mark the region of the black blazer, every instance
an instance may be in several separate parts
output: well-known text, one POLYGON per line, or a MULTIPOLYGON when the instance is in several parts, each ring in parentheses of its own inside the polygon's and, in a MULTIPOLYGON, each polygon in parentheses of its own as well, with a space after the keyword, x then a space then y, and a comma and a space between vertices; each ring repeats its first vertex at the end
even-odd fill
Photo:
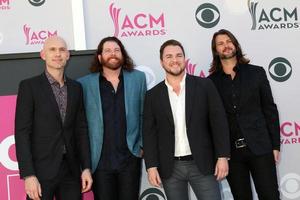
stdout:
POLYGON ((82 89, 79 83, 67 78, 66 82, 67 86, 67 107, 65 121, 62 123, 57 103, 49 82, 45 74, 22 81, 19 86, 16 109, 15 126, 15 132, 16 152, 21 178, 32 175, 36 175, 40 179, 50 179, 57 175, 63 156, 63 147, 65 143, 66 151, 66 156, 69 166, 73 174, 78 177, 80 176, 80 169, 90 168, 90 153, 86 119, 83 107, 82 93, 82 89))
MULTIPOLYGON (((204 79, 186 74, 186 121, 187 135, 192 154, 199 169, 203 174, 213 174, 217 157, 230 157, 229 132, 225 112, 220 98, 214 84, 208 79, 204 79)), ((151 167, 158 167, 161 178, 167 178, 171 175, 174 163, 175 139, 174 132, 175 134, 174 124, 170 102, 169 100, 167 87, 163 81, 147 92, 145 99, 144 113, 143 118, 143 132, 144 156, 147 169, 151 167)))
MULTIPOLYGON (((261 155, 267 153, 272 152, 272 149, 280 150, 280 133, 278 112, 272 96, 271 88, 264 69, 261 67, 248 64, 239 65, 239 73, 241 85, 240 86, 240 99, 238 107, 237 120, 242 133, 250 149, 254 154, 261 155)), ((227 102, 222 93, 223 88, 222 81, 222 71, 212 73, 209 77, 215 84, 223 100, 225 110, 230 110, 230 102, 227 102)))

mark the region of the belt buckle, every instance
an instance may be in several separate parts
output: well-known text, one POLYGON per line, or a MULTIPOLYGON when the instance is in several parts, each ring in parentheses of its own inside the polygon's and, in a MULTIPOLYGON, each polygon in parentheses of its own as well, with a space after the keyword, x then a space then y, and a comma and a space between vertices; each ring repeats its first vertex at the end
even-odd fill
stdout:
POLYGON ((245 139, 243 138, 239 139, 238 138, 235 142, 235 146, 238 150, 238 148, 242 148, 247 146, 245 142, 245 139))

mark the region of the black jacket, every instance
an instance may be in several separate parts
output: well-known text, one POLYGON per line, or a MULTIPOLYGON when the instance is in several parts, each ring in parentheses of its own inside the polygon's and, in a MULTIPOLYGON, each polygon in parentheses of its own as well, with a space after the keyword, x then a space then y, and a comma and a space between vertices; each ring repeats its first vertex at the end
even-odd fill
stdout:
POLYGON ((16 152, 21 178, 32 175, 36 175, 40 179, 50 179, 57 175, 63 156, 62 148, 65 144, 66 150, 66 157, 70 168, 74 175, 79 177, 81 169, 90 168, 90 153, 86 119, 83 107, 82 93, 82 89, 79 83, 67 78, 67 107, 65 121, 62 123, 57 103, 49 82, 44 72, 42 75, 25 80, 20 83, 17 100, 15 123, 15 132, 16 152))
MULTIPOLYGON (((274 150, 280 150, 280 130, 278 112, 272 96, 271 88, 264 69, 261 67, 248 64, 239 65, 240 86, 240 94, 239 109, 237 115, 237 121, 241 131, 251 151, 256 155, 260 155, 271 152, 274 150)), ((221 91, 225 88, 222 84, 222 71, 218 71, 209 76, 209 77, 215 84, 219 92, 224 104, 225 110, 230 110, 230 104, 221 91)))
MULTIPOLYGON (((198 168, 204 174, 213 174, 215 169, 216 159, 219 157, 230 157, 229 131, 225 113, 220 97, 214 85, 211 80, 188 75, 186 77, 186 126, 188 139, 192 154, 198 168)), ((145 99, 143 122, 143 133, 144 155, 147 170, 149 167, 158 167, 161 178, 167 178, 171 175, 174 161, 175 141, 175 130, 171 107, 168 95, 167 87, 163 81, 147 92, 145 99)))

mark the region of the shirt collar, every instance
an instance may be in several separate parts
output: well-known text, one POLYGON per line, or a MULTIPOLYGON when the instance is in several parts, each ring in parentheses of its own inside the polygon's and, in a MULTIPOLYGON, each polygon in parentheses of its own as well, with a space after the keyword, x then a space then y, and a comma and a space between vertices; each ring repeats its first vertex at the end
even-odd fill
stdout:
MULTIPOLYGON (((123 79, 123 70, 121 70, 119 75, 118 78, 120 81, 123 79)), ((103 76, 103 72, 102 74, 101 72, 99 76, 100 80, 107 80, 105 76, 103 76)))
MULTIPOLYGON (((180 87, 181 89, 185 87, 186 79, 186 73, 185 73, 180 83, 180 87)), ((169 90, 173 91, 173 87, 168 83, 167 79, 165 79, 165 83, 167 87, 169 90)))
MULTIPOLYGON (((234 72, 239 73, 240 69, 240 68, 239 64, 236 64, 233 69, 234 72)), ((220 71, 221 75, 226 76, 228 76, 228 74, 227 74, 223 71, 223 67, 220 71)))
MULTIPOLYGON (((57 83, 58 83, 58 81, 54 79, 54 77, 46 70, 45 69, 45 74, 48 80, 51 85, 57 83)), ((64 82, 66 82, 66 76, 65 75, 63 76, 64 82)))

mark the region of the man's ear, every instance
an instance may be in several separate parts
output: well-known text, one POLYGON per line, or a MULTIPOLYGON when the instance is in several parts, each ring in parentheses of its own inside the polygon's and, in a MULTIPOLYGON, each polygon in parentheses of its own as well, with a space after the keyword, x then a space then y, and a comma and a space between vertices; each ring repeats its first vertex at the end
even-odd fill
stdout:
POLYGON ((45 59, 45 54, 44 50, 41 50, 40 52, 40 56, 44 61, 45 59))
POLYGON ((69 60, 70 56, 70 52, 68 50, 67 52, 67 60, 69 60))

